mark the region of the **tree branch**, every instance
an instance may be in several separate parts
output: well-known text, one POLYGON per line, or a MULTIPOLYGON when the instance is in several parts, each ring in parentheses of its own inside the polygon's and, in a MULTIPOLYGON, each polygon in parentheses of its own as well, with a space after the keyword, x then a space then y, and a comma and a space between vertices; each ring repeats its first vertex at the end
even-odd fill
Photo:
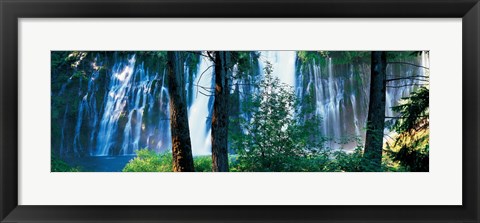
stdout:
POLYGON ((423 66, 411 63, 405 62, 387 62, 387 64, 402 64, 409 65, 422 68, 429 70, 430 68, 423 66))
POLYGON ((209 58, 213 61, 215 61, 215 59, 211 54, 209 51, 206 51, 207 54, 209 58))
MULTIPOLYGON (((409 117, 402 117, 404 116, 397 117, 393 117, 387 116, 384 118, 388 119, 386 118, 391 119, 404 119, 409 117)), ((421 117, 430 117, 427 115, 422 115, 420 116, 414 116, 418 118, 421 117)))
POLYGON ((211 94, 206 94, 200 91, 197 92, 203 95, 209 97, 214 95, 211 94))
POLYGON ((394 78, 385 80, 386 82, 400 80, 407 79, 416 80, 427 81, 429 80, 417 79, 418 78, 422 78, 429 79, 429 76, 415 75, 416 76, 400 77, 394 78))
POLYGON ((389 134, 384 134, 384 136, 386 136, 391 139, 394 140, 396 139, 392 138, 389 134))
POLYGON ((208 91, 212 90, 216 89, 212 87, 207 87, 199 85, 194 85, 196 84, 192 85, 203 89, 208 91))
MULTIPOLYGON (((215 65, 210 65, 212 66, 207 67, 201 74, 198 81, 197 82, 197 86, 199 86, 199 83, 201 79, 202 78, 204 73, 210 69, 210 68, 214 66, 215 65)), ((198 87, 197 89, 197 97, 198 95, 198 87)))
POLYGON ((232 86, 236 86, 234 85, 243 86, 251 86, 258 87, 259 84, 257 83, 237 83, 229 85, 232 86))
POLYGON ((427 83, 425 84, 409 84, 397 86, 388 86, 388 85, 385 87, 394 88, 398 88, 412 86, 421 86, 428 85, 427 83))

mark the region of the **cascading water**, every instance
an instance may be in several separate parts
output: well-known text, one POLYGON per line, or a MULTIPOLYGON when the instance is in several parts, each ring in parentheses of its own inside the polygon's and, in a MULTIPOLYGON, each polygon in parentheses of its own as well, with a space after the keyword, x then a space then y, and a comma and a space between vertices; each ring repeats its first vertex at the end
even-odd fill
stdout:
POLYGON ((278 77, 282 83, 287 84, 293 88, 295 87, 295 71, 296 51, 261 51, 260 54, 259 62, 262 72, 266 66, 266 61, 272 64, 273 71, 272 75, 278 77))
MULTIPOLYGON (((110 81, 109 91, 105 97, 105 103, 103 115, 100 124, 100 128, 97 149, 95 155, 99 156, 112 155, 117 133, 118 123, 120 117, 125 115, 124 110, 127 105, 127 95, 131 95, 133 81, 135 61, 135 56, 133 56, 129 59, 127 65, 121 62, 114 65, 110 81)), ((133 118, 129 114, 129 122, 133 118)))
MULTIPOLYGON (((105 86, 100 86, 99 70, 102 65, 95 60, 91 65, 92 72, 88 79, 88 89, 84 88, 85 79, 79 77, 78 82, 77 94, 80 98, 78 103, 73 133, 69 144, 68 114, 70 104, 66 104, 61 126, 60 154, 74 154, 78 156, 86 153, 91 156, 132 155, 135 150, 145 147, 161 152, 170 149, 171 141, 170 136, 168 92, 165 81, 165 71, 161 77, 146 70, 143 62, 138 63, 135 54, 127 57, 115 57, 110 69, 106 66, 108 79, 103 81, 105 86), (99 89, 106 88, 104 95, 100 95, 99 89), (101 99, 98 107, 96 99, 101 99)), ((210 154, 210 115, 213 97, 209 91, 213 86, 213 64, 209 59, 202 58, 197 70, 196 79, 194 83, 195 96, 189 108, 189 115, 193 153, 197 155, 210 154)), ((57 95, 61 96, 72 83, 73 74, 62 86, 57 95)))
POLYGON ((214 71, 213 62, 209 59, 201 57, 200 59, 200 63, 193 87, 194 90, 193 95, 193 102, 188 111, 189 124, 193 155, 206 155, 211 153, 211 119, 209 118, 211 113, 211 106, 213 98, 213 92, 214 74, 213 76, 214 71))
MULTIPOLYGON (((158 152, 170 151, 171 145, 169 114, 169 99, 165 68, 160 65, 153 66, 145 57, 133 54, 122 54, 110 53, 100 59, 90 59, 91 64, 84 65, 85 77, 68 73, 52 96, 60 98, 70 98, 69 103, 64 102, 59 110, 58 121, 53 123, 58 126, 58 139, 54 145, 61 156, 104 156, 133 155, 136 150, 147 147, 158 152)), ((323 118, 318 134, 334 139, 329 146, 334 148, 343 147, 348 150, 354 148, 355 144, 338 144, 340 138, 353 136, 364 138, 367 113, 370 76, 370 65, 366 63, 336 64, 334 58, 323 58, 307 63, 301 63, 295 51, 262 51, 257 61, 250 61, 251 66, 257 66, 253 71, 262 74, 267 60, 272 64, 273 74, 283 82, 293 87, 298 97, 313 96, 315 100, 315 112, 323 118)), ((188 110, 193 155, 206 155, 211 153, 210 127, 213 98, 214 69, 212 61, 205 57, 201 57, 194 74, 190 74, 194 81, 186 84, 187 91, 192 92, 188 110)), ((404 87, 387 87, 386 115, 390 117, 395 115, 389 108, 396 105, 401 98, 409 95, 422 82, 418 80, 413 81, 401 78, 409 76, 429 76, 425 68, 404 64, 409 63, 429 67, 428 55, 423 54, 417 58, 406 61, 399 61, 406 63, 390 64, 387 68, 388 79, 399 78, 400 80, 386 84, 404 87)), ((241 105, 251 95, 258 90, 253 84, 262 76, 248 75, 241 79, 233 80, 232 93, 236 91, 239 95, 238 116, 248 120, 248 115, 241 105)), ((188 66, 184 66, 187 74, 188 66)))
MULTIPOLYGON (((82 90, 82 79, 79 79, 79 84, 78 95, 83 96, 78 106, 78 110, 77 119, 75 127, 75 131, 73 141, 73 149, 75 154, 78 155, 83 147, 87 146, 92 148, 94 144, 93 142, 96 131, 96 127, 98 120, 98 114, 96 96, 96 92, 98 91, 98 87, 95 83, 95 81, 98 77, 99 73, 98 69, 94 69, 88 81, 87 90, 84 96, 82 90), (82 126, 84 126, 92 129, 89 140, 83 140, 84 143, 82 143, 81 136, 82 126), (84 121, 84 115, 88 119, 84 121)), ((96 57, 92 65, 94 68, 98 68, 97 63, 97 59, 96 57)), ((61 92, 65 90, 66 85, 62 86, 62 90, 61 92)), ((92 154, 92 150, 90 148, 89 153, 92 154)), ((68 109, 68 104, 65 111, 69 110, 68 109)))
MULTIPOLYGON (((149 99, 152 88, 153 82, 147 72, 144 68, 144 63, 135 70, 139 74, 135 77, 139 77, 138 84, 135 91, 131 93, 132 97, 126 102, 130 105, 130 111, 128 115, 128 121, 124 129, 124 133, 121 154, 132 154, 140 148, 140 139, 142 130, 145 130, 145 125, 142 121, 145 107, 149 99)), ((154 79, 159 78, 155 74, 154 79)))
MULTIPOLYGON (((79 77, 77 93, 79 99, 76 113, 73 133, 70 135, 68 127, 70 125, 68 115, 71 110, 66 103, 61 126, 59 154, 68 154, 82 157, 85 153, 91 156, 106 156, 133 155, 136 150, 147 147, 158 152, 169 151, 171 147, 169 112, 169 97, 164 68, 161 69, 161 75, 147 68, 144 61, 139 62, 135 54, 126 57, 115 55, 111 67, 102 67, 102 63, 95 61, 89 67, 92 71, 88 79, 88 88, 83 87, 84 79, 79 77), (102 83, 99 69, 106 69, 108 73, 102 74, 107 77, 102 83), (105 89, 102 96, 101 89, 105 89)), ((198 66, 194 83, 187 83, 193 85, 194 96, 188 110, 193 153, 197 155, 205 155, 210 153, 210 115, 212 108, 213 64, 209 59, 202 58, 198 66)), ((58 94, 60 97, 72 84, 73 75, 62 86, 58 94)))
MULTIPOLYGON (((362 63, 342 64, 333 65, 334 59, 329 57, 322 63, 313 62, 305 64, 301 64, 299 69, 297 69, 297 78, 296 83, 307 83, 297 87, 297 95, 300 97, 311 94, 312 89, 316 103, 316 113, 322 118, 321 135, 331 139, 327 145, 332 148, 343 148, 347 150, 353 149, 356 145, 355 138, 365 139, 365 127, 368 110, 370 75, 370 68, 369 64, 362 63), (323 63, 327 67, 321 67, 323 63)), ((408 96, 413 90, 424 82, 416 79, 412 80, 404 77, 417 76, 428 76, 425 68, 416 66, 408 65, 413 64, 429 67, 428 58, 423 52, 422 56, 410 61, 399 61, 399 63, 392 63, 387 66, 387 79, 398 78, 398 80, 387 83, 386 100, 386 116, 391 117, 395 116, 391 108, 397 105, 401 98, 408 96)))

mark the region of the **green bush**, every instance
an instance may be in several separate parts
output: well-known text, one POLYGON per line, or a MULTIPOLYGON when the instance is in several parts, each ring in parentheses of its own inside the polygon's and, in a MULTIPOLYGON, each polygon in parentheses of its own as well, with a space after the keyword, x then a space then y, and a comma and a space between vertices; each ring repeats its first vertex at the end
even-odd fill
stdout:
POLYGON ((365 170, 365 168, 362 164, 363 151, 361 147, 357 147, 352 153, 348 153, 342 150, 333 152, 333 157, 330 164, 329 165, 328 170, 332 172, 361 172, 365 170))
POLYGON ((166 153, 158 154, 154 151, 147 149, 142 149, 137 151, 136 150, 137 157, 129 161, 122 171, 125 172, 173 172, 172 163, 172 153, 166 153))
MULTIPOLYGON (((325 151, 317 153, 312 153, 304 156, 292 157, 283 157, 280 163, 273 167, 281 166, 281 169, 272 170, 278 172, 363 172, 370 168, 362 163, 363 148, 358 146, 353 152, 346 152, 342 150, 338 151, 325 151)), ((137 157, 133 159, 124 167, 123 172, 172 172, 172 154, 169 152, 159 154, 153 151, 147 149, 137 150, 137 157)), ((258 165, 253 165, 240 155, 229 155, 229 172, 263 172, 271 170, 258 165)), ((212 161, 211 156, 198 156, 194 158, 195 172, 212 172, 212 161)), ((390 158, 387 154, 382 158, 382 171, 394 172, 397 171, 409 171, 390 158)), ((65 163, 61 161, 55 165, 62 165, 56 169, 72 172, 81 170, 73 168, 73 170, 65 163)), ((52 172, 53 170, 53 160, 52 162, 52 172)))
POLYGON ((78 167, 73 167, 68 164, 62 160, 57 156, 53 154, 51 156, 51 172, 81 172, 81 169, 78 167))
POLYGON ((198 157, 194 157, 194 167, 196 172, 211 172, 212 170, 212 160, 211 156, 196 156, 198 157))
MULTIPOLYGON (((158 154, 154 151, 147 149, 141 149, 136 152, 137 156, 133 159, 129 161, 122 171, 125 172, 173 172, 172 162, 173 160, 172 153, 168 152, 158 154)), ((194 158, 194 166, 196 172, 212 172, 212 160, 210 156, 198 156, 194 158)))
POLYGON ((235 150, 237 154, 235 171, 258 172, 299 172, 312 170, 313 171, 319 171, 322 163, 326 161, 325 157, 318 156, 318 152, 322 149, 321 141, 313 139, 310 133, 315 131, 319 124, 318 119, 312 116, 306 122, 300 122, 295 116, 295 114, 300 114, 298 110, 298 100, 292 87, 280 82, 280 80, 272 75, 272 68, 271 64, 267 62, 265 69, 265 75, 259 86, 259 91, 253 95, 252 101, 247 102, 252 104, 251 109, 252 118, 241 123, 242 129, 245 131, 236 134, 232 134, 233 141, 232 146, 235 150))
POLYGON ((401 118, 395 121, 390 128, 399 134, 395 138, 393 145, 387 145, 387 151, 393 161, 399 162, 402 167, 409 171, 416 172, 429 172, 429 88, 425 87, 421 87, 412 92, 410 96, 403 98, 401 104, 392 108, 394 112, 399 113, 401 118))

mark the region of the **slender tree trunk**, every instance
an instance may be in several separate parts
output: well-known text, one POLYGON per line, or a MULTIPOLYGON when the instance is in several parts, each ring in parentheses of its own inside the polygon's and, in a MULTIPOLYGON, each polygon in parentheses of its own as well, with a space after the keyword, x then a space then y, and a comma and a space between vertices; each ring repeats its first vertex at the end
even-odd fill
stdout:
POLYGON ((212 117, 211 133, 212 151, 212 171, 217 172, 229 172, 228 161, 228 140, 229 110, 228 102, 230 90, 229 83, 229 73, 228 66, 230 62, 230 52, 215 51, 215 92, 214 109, 212 117))
POLYGON ((194 168, 188 122, 188 115, 187 111, 183 64, 180 60, 179 52, 167 51, 168 67, 168 87, 170 102, 170 120, 172 143, 173 165, 173 171, 178 172, 193 172, 194 168))
POLYGON ((373 51, 371 54, 371 75, 370 92, 369 107, 367 119, 367 126, 365 148, 364 159, 367 169, 371 171, 379 171, 381 166, 383 139, 383 134, 385 123, 386 89, 386 52, 380 51, 373 51))

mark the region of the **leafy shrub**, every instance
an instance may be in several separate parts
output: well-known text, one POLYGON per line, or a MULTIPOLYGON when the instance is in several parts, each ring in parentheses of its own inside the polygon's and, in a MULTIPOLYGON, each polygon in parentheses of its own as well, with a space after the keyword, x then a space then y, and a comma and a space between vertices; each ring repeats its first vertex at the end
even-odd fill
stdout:
POLYGON ((57 156, 53 154, 51 156, 51 172, 79 172, 82 170, 78 167, 73 167, 68 164, 57 156))
POLYGON ((387 152, 393 160, 399 162, 406 170, 414 172, 425 172, 429 170, 429 89, 425 87, 419 87, 416 91, 412 92, 410 96, 403 99, 403 103, 397 106, 393 107, 393 112, 394 111, 400 114, 400 119, 396 120, 391 126, 391 129, 398 133, 392 146, 387 145, 387 152))
POLYGON ((196 172, 211 172, 212 170, 212 160, 211 156, 196 156, 198 157, 194 157, 194 167, 196 172))
POLYGON ((279 79, 272 76, 272 68, 268 61, 265 70, 265 75, 259 86, 259 91, 253 95, 250 108, 256 108, 251 110, 252 118, 241 124, 243 131, 236 135, 232 136, 233 141, 232 145, 237 154, 235 171, 282 172, 294 171, 295 172, 308 170, 317 164, 323 162, 324 158, 318 160, 315 154, 320 146, 311 136, 311 129, 306 128, 312 126, 319 127, 316 124, 310 125, 316 119, 312 116, 307 124, 299 121, 294 115, 299 113, 297 103, 299 103, 291 86, 281 83, 279 79))
POLYGON ((365 170, 365 166, 362 166, 363 155, 363 151, 361 147, 357 147, 352 153, 348 153, 342 150, 333 152, 333 156, 332 163, 331 161, 329 168, 328 166, 329 171, 336 172, 340 171, 343 172, 361 172, 365 170))
MULTIPOLYGON (((136 151, 137 157, 129 161, 122 171, 125 172, 172 172, 173 170, 172 164, 173 158, 170 152, 161 153, 159 154, 153 151, 146 148, 136 151)), ((210 156, 198 156, 194 158, 194 166, 196 172, 210 172, 212 169, 212 160, 210 156)))
MULTIPOLYGON (((361 165, 363 151, 362 147, 357 147, 353 152, 337 151, 324 151, 317 153, 313 153, 300 157, 282 158, 282 169, 274 171, 291 172, 362 172, 369 168, 361 165)), ((137 157, 133 159, 124 167, 123 172, 172 172, 172 154, 168 152, 159 154, 153 151, 147 149, 137 150, 137 157)), ((238 155, 229 155, 229 172, 256 172, 265 171, 265 169, 255 169, 238 155)), ((194 158, 194 164, 196 172, 211 172, 212 168, 212 161, 211 156, 198 156, 194 158)), ((402 166, 400 166, 387 155, 383 157, 382 170, 391 172, 398 171, 409 171, 402 166)), ((63 169, 67 169, 66 165, 63 169)))
POLYGON ((158 154, 154 151, 147 149, 142 149, 137 151, 136 150, 137 157, 129 161, 122 171, 125 172, 173 172, 172 161, 172 153, 166 153, 158 154))

